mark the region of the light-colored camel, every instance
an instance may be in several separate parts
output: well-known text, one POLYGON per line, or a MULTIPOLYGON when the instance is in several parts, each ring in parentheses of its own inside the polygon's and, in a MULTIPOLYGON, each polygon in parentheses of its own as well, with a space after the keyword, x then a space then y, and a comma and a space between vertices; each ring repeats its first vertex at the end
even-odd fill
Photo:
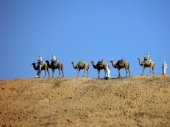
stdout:
POLYGON ((142 74, 141 73, 142 77, 144 75, 144 71, 145 67, 150 67, 150 73, 148 74, 149 76, 152 72, 154 75, 154 71, 155 63, 153 61, 149 61, 147 60, 143 62, 142 63, 142 58, 137 58, 139 63, 139 65, 143 67, 142 74))
POLYGON ((57 70, 58 68, 59 74, 57 78, 59 78, 62 71, 62 77, 64 77, 64 65, 62 63, 54 61, 53 63, 52 60, 50 65, 48 59, 47 62, 46 60, 47 64, 49 67, 50 68, 52 69, 52 78, 54 78, 54 73, 56 68, 57 70))
MULTIPOLYGON (((99 65, 99 62, 95 65, 94 61, 91 61, 92 65, 94 69, 97 69, 98 73, 98 78, 100 78, 100 70, 104 69, 105 71, 106 69, 106 63, 100 63, 99 65)), ((109 68, 109 65, 108 66, 109 68)))
POLYGON ((86 73, 87 71, 87 76, 86 77, 88 77, 89 73, 89 64, 87 63, 83 63, 79 62, 76 66, 75 62, 71 62, 73 66, 74 69, 77 69, 77 76, 78 78, 80 74, 80 70, 83 69, 84 69, 84 75, 81 77, 85 77, 86 73))
POLYGON ((47 71, 48 73, 48 78, 50 78, 49 68, 47 64, 48 63, 43 63, 43 66, 42 66, 40 71, 39 68, 39 63, 36 67, 35 63, 32 63, 34 69, 37 70, 37 74, 38 78, 40 78, 41 70, 45 70, 43 71, 45 72, 44 79, 46 76, 47 71))
POLYGON ((129 72, 129 78, 131 76, 130 73, 130 64, 129 63, 124 61, 125 60, 119 60, 115 65, 113 60, 109 61, 111 62, 113 67, 116 68, 117 68, 118 72, 118 78, 122 77, 121 76, 120 71, 120 69, 125 68, 126 74, 126 78, 129 72))

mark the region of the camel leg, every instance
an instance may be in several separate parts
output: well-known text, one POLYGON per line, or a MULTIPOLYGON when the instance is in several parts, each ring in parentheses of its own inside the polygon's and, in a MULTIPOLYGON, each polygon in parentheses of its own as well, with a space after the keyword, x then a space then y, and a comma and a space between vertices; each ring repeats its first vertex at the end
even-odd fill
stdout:
POLYGON ((154 66, 152 69, 152 73, 154 74, 154 66))
POLYGON ((54 71, 56 70, 52 69, 52 78, 54 78, 54 71))
POLYGON ((45 71, 48 71, 44 69, 45 74, 43 78, 46 78, 46 74, 47 72, 45 71))
POLYGON ((121 76, 120 73, 120 69, 118 69, 118 78, 122 77, 121 76))
POLYGON ((150 67, 150 71, 148 75, 146 76, 149 76, 150 75, 152 71, 152 67, 150 67))
POLYGON ((100 78, 100 70, 98 70, 98 78, 100 78))
POLYGON ((84 75, 81 77, 85 77, 86 71, 86 69, 84 69, 84 75))
POLYGON ((129 73, 129 77, 131 77, 130 70, 130 65, 129 65, 127 70, 129 73))
POLYGON ((145 67, 143 65, 143 68, 141 76, 144 76, 144 71, 145 67))
POLYGON ((128 69, 126 67, 125 69, 126 73, 126 78, 128 74, 128 69))
POLYGON ((79 77, 79 76, 80 71, 78 67, 77 69, 77 77, 79 77))
POLYGON ((50 76, 49 69, 47 70, 48 74, 48 78, 50 78, 50 76))
POLYGON ((87 70, 87 74, 86 78, 88 78, 89 72, 88 68, 87 70))
POLYGON ((61 69, 62 73, 62 77, 64 77, 64 73, 63 68, 61 69))
POLYGON ((129 77, 131 77, 130 70, 128 70, 129 72, 129 77))
POLYGON ((59 73, 57 77, 58 78, 59 78, 61 73, 61 69, 59 67, 58 69, 59 73))

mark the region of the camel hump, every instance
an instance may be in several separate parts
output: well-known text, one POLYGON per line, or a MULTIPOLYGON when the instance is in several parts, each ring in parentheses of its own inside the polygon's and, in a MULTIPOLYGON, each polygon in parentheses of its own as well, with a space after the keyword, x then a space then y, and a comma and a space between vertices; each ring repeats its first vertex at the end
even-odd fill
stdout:
POLYGON ((55 65, 59 63, 59 62, 56 61, 52 61, 51 64, 55 65))
POLYGON ((123 65, 124 64, 124 60, 122 59, 120 60, 118 60, 116 64, 117 65, 123 65))
POLYGON ((85 65, 85 63, 81 61, 76 65, 84 67, 85 65))
POLYGON ((97 65, 95 66, 102 67, 104 66, 104 62, 102 61, 98 61, 97 65))
POLYGON ((144 61, 143 62, 147 64, 152 62, 152 60, 150 58, 146 57, 144 57, 144 61))

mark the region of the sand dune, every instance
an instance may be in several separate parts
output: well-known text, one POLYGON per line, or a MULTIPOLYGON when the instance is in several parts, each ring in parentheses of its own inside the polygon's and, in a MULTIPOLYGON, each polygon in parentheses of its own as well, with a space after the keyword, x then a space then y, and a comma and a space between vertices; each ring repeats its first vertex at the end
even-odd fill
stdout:
POLYGON ((157 75, 155 76, 138 76, 127 78, 105 80, 88 78, 73 78, 51 79, 19 79, 4 81, 0 80, 0 126, 9 127, 9 126, 16 127, 46 127, 50 126, 59 127, 153 127, 170 127, 170 75, 161 76, 163 75, 157 75))

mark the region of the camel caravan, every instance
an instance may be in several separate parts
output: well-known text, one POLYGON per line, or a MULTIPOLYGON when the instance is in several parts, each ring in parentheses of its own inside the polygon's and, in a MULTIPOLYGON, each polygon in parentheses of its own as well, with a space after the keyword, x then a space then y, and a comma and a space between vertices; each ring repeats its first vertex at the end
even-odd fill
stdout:
MULTIPOLYGON (((42 56, 39 56, 39 59, 37 63, 32 63, 34 69, 37 71, 36 78, 40 78, 41 72, 41 70, 45 70, 43 71, 45 72, 44 79, 46 76, 48 72, 48 78, 50 78, 49 68, 50 69, 52 69, 52 78, 54 78, 54 75, 55 69, 58 69, 59 73, 57 77, 58 79, 60 76, 62 72, 62 79, 64 76, 64 67, 63 63, 59 62, 53 54, 52 57, 51 62, 47 61, 49 60, 44 61, 42 60, 42 56)), ((110 79, 110 70, 109 64, 106 63, 102 60, 98 61, 96 65, 94 61, 91 61, 91 63, 94 69, 96 69, 98 73, 98 78, 100 78, 100 70, 104 70, 105 74, 104 78, 102 79, 110 79)), ((140 66, 142 66, 142 72, 141 76, 145 75, 144 74, 144 69, 148 67, 150 68, 150 71, 148 75, 152 74, 150 73, 154 74, 155 63, 151 60, 148 53, 147 52, 146 58, 145 56, 143 61, 142 62, 142 58, 137 58, 140 66)), ((113 60, 110 60, 111 63, 113 67, 114 68, 118 70, 118 78, 121 78, 120 69, 122 69, 124 68, 126 72, 126 76, 124 77, 129 77, 131 76, 130 71, 130 64, 122 59, 120 61, 119 59, 115 65, 113 60)), ((71 63, 74 69, 77 69, 77 77, 80 77, 80 70, 84 70, 84 75, 81 77, 88 77, 89 75, 89 64, 84 62, 84 59, 76 64, 74 61, 72 62, 71 63)), ((162 68, 162 74, 165 74, 166 72, 167 65, 164 60, 164 62, 162 68)))

